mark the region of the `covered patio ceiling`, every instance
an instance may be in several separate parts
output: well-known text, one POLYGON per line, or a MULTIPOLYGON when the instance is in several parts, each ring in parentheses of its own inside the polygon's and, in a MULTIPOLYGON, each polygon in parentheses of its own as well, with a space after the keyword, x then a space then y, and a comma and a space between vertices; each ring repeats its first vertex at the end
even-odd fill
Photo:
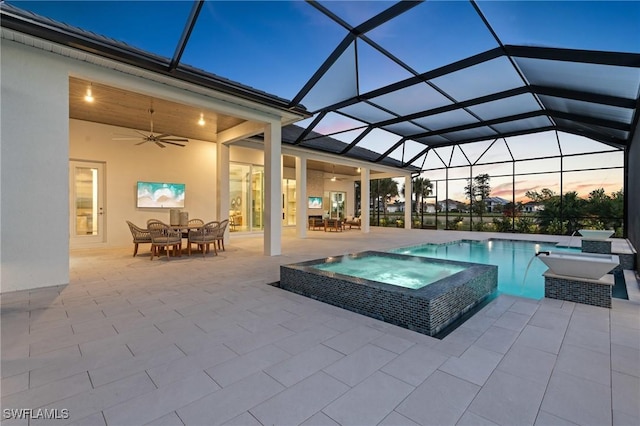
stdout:
POLYGON ((220 2, 214 1, 109 3, 108 11, 101 2, 84 2, 81 15, 64 2, 8 2, 2 3, 2 26, 236 95, 314 114, 283 133, 284 143, 416 171, 422 169, 429 149, 541 132, 558 131, 583 136, 617 148, 626 148, 632 139, 640 113, 640 40, 637 36, 640 8, 639 2, 447 2, 425 1, 381 2, 220 2), (156 22, 174 41, 126 23, 144 11, 145 22, 156 22), (261 41, 250 37, 255 33, 279 49, 269 49, 269 62, 256 61, 261 41), (251 60, 234 64, 232 48, 251 60))
POLYGON ((138 130, 149 131, 151 116, 148 110, 153 109, 153 117, 154 133, 159 134, 166 133, 192 139, 215 142, 217 134, 241 124, 246 121, 239 118, 178 103, 90 81, 79 78, 71 77, 69 81, 69 118, 138 130), (88 88, 91 88, 92 95, 100 101, 89 104, 84 100, 88 88), (201 116, 207 126, 197 125, 201 116))

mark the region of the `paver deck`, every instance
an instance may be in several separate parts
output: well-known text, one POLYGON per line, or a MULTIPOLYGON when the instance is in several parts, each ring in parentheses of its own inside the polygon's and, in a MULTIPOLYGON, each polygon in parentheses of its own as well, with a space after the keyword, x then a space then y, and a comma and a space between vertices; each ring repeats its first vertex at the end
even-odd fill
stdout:
MULTIPOLYGON (((368 235, 355 230, 338 233, 308 233, 306 240, 295 239, 293 230, 284 230, 282 256, 263 257, 261 236, 233 236, 224 253, 150 261, 144 247, 134 259, 131 247, 75 251, 71 253, 69 285, 1 294, 1 385, 3 425, 135 425, 139 424, 332 425, 494 424, 509 425, 611 424, 640 425, 640 303, 615 299, 612 310, 547 299, 539 301, 501 295, 441 341, 284 291, 266 284, 279 280, 279 265, 370 249, 381 250, 420 243, 505 236, 500 234, 372 228, 368 235), (8 419, 6 409, 39 409, 57 409, 59 419, 8 419)), ((508 237, 556 241, 558 237, 512 235, 508 237)))

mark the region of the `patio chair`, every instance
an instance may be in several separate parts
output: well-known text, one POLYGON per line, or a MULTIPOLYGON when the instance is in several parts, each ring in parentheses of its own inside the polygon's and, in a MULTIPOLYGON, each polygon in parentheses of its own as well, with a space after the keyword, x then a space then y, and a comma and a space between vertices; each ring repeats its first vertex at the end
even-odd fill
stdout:
POLYGON ((195 219, 190 219, 188 222, 188 226, 200 226, 204 225, 205 222, 201 219, 193 218, 195 219))
POLYGON ((360 217, 347 216, 345 222, 344 220, 344 225, 349 226, 349 229, 353 229, 351 228, 356 227, 361 230, 361 221, 360 217))
MULTIPOLYGON (((195 219, 190 219, 187 224, 187 228, 202 226, 204 225, 204 221, 201 219, 193 218, 195 219)), ((188 233, 189 229, 182 231, 182 237, 184 238, 188 238, 188 233)))
POLYGON ((170 256, 170 248, 173 252, 174 256, 180 253, 182 245, 182 237, 181 232, 160 221, 149 221, 147 226, 151 236, 152 242, 151 260, 153 260, 154 255, 158 249, 165 248, 168 260, 170 256))
POLYGON ((148 228, 150 223, 157 222, 161 223, 166 224, 166 223, 158 219, 152 218, 153 219, 148 219, 147 222, 147 230, 148 228))
POLYGON ((144 243, 152 243, 150 232, 146 229, 141 228, 129 221, 125 221, 128 225, 131 232, 133 238, 134 248, 133 256, 134 258, 137 254, 139 244, 144 243))
POLYGON ((224 236, 228 223, 229 225, 229 221, 230 220, 226 219, 222 221, 221 221, 219 226, 218 233, 216 239, 217 244, 217 248, 223 250, 221 251, 225 251, 224 242, 224 236))
POLYGON ((196 244, 200 250, 202 250, 203 257, 209 252, 209 248, 213 243, 214 252, 217 256, 216 241, 220 224, 218 221, 212 221, 205 224, 201 227, 197 229, 189 231, 188 240, 188 254, 191 255, 191 245, 196 244))

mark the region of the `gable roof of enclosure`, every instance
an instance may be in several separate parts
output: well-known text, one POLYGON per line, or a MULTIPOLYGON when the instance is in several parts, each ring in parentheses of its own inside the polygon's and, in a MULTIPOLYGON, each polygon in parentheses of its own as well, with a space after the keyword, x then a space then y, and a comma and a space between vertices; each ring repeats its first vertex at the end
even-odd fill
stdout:
MULTIPOLYGON (((379 2, 356 15, 349 11, 346 2, 298 2, 295 7, 317 15, 333 26, 333 33, 310 34, 318 28, 297 27, 292 20, 290 37, 326 39, 331 49, 311 75, 295 75, 303 56, 314 54, 310 51, 283 52, 281 59, 274 51, 273 61, 285 63, 293 81, 299 82, 299 90, 288 100, 218 76, 218 69, 201 69, 183 63, 183 53, 191 61, 200 61, 193 53, 189 56, 190 43, 201 43, 195 38, 215 35, 219 29, 210 23, 213 12, 222 16, 228 26, 246 27, 240 19, 248 19, 246 14, 233 15, 229 2, 191 2, 183 20, 173 19, 155 22, 163 27, 178 26, 180 35, 171 57, 151 52, 2 3, 2 26, 222 91, 299 112, 311 112, 314 116, 300 123, 305 129, 287 132, 298 136, 288 143, 417 171, 431 148, 554 130, 584 136, 617 148, 626 148, 632 139, 640 114, 640 40, 637 36, 640 8, 639 2, 606 2, 621 21, 584 12, 598 2, 549 2, 465 2, 439 2, 427 1, 379 2), (580 41, 568 40, 551 26, 561 26, 562 9, 567 7, 573 19, 594 26, 582 28, 580 41), (614 34, 606 44, 585 42, 587 32, 614 34), (545 25, 535 21, 548 8, 557 8, 545 18, 545 25), (505 14, 517 24, 520 36, 514 36, 505 14), (517 3, 520 9, 502 13, 517 3)), ((163 8, 163 3, 149 2, 146 23, 153 21, 154 9, 163 8)), ((270 2, 270 6, 251 3, 251 7, 285 8, 287 2, 270 2)))

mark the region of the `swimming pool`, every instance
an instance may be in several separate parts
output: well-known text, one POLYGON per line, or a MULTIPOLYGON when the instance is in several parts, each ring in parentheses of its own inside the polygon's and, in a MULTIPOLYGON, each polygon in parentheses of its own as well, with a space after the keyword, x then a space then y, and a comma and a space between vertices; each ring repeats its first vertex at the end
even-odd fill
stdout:
POLYGON ((540 251, 556 251, 579 252, 579 249, 557 247, 554 243, 492 239, 483 241, 464 240, 443 244, 428 244, 391 250, 393 253, 494 265, 498 266, 498 292, 536 299, 544 298, 544 279, 542 275, 548 267, 534 255, 540 251))

